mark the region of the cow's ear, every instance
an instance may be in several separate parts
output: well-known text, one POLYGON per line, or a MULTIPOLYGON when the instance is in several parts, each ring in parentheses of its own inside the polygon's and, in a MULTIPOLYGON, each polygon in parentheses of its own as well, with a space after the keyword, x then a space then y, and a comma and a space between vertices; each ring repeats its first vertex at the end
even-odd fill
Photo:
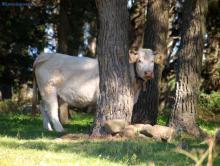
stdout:
POLYGON ((138 55, 137 51, 135 50, 129 50, 129 63, 135 63, 137 61, 138 55))
POLYGON ((164 56, 162 53, 160 53, 156 52, 158 53, 154 52, 155 53, 154 60, 155 64, 163 64, 164 56))

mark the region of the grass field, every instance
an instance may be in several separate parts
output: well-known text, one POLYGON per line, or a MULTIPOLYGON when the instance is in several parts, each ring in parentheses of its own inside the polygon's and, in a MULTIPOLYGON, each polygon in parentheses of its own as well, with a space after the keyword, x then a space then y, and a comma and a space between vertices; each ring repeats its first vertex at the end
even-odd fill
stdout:
MULTIPOLYGON (((175 152, 175 149, 180 141, 187 143, 186 150, 189 151, 193 151, 199 155, 200 152, 206 150, 208 146, 200 144, 200 140, 194 140, 191 138, 183 138, 180 140, 176 140, 172 143, 158 142, 154 140, 91 140, 87 139, 77 140, 61 140, 57 138, 68 133, 88 133, 90 130, 92 119, 92 115, 90 114, 80 113, 74 114, 74 117, 68 125, 65 125, 66 133, 61 134, 57 134, 53 132, 47 132, 42 129, 42 122, 40 116, 33 117, 29 115, 10 113, 0 113, 0 166, 30 166, 34 165, 43 166, 61 166, 59 165, 68 166, 112 166, 135 165, 146 166, 153 162, 157 165, 173 165, 177 166, 186 165, 194 165, 194 162, 190 159, 183 155, 175 152)), ((214 130, 215 127, 219 127, 220 123, 211 123, 207 125, 208 122, 200 121, 201 126, 206 130, 214 130)), ((214 159, 214 165, 220 165, 220 155, 214 159)), ((163 119, 159 121, 163 124, 163 119)))

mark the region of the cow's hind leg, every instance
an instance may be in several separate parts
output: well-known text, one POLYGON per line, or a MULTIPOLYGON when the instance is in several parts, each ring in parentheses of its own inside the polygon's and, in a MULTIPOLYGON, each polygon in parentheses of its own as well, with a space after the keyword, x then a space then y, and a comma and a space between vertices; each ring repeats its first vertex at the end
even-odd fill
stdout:
POLYGON ((64 130, 59 120, 58 111, 58 104, 57 95, 55 89, 54 89, 50 91, 50 96, 49 94, 45 100, 48 110, 48 114, 51 122, 52 122, 54 130, 58 132, 63 132, 64 130))
POLYGON ((53 131, 52 127, 50 123, 48 113, 47 114, 48 110, 48 107, 47 109, 45 103, 43 100, 40 104, 40 111, 42 115, 43 119, 43 125, 44 129, 45 129, 49 131, 53 131))

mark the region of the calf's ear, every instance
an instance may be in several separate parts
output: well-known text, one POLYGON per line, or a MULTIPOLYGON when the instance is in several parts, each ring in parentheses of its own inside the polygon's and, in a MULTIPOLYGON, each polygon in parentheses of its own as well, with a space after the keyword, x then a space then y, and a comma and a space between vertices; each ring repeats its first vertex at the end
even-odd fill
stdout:
POLYGON ((129 50, 129 63, 135 63, 137 61, 138 55, 137 51, 135 50, 129 50))
POLYGON ((154 63, 157 64, 163 64, 164 56, 162 53, 155 53, 154 59, 154 63))

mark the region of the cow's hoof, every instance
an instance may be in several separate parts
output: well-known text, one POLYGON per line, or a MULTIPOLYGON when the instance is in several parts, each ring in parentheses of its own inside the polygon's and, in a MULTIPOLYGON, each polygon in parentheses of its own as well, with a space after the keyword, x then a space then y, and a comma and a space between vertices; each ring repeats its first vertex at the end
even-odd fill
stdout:
POLYGON ((63 128, 58 128, 60 129, 55 129, 55 131, 60 133, 65 131, 64 130, 63 128))
POLYGON ((45 125, 43 126, 45 130, 49 131, 53 131, 53 130, 50 124, 49 125, 45 125))

